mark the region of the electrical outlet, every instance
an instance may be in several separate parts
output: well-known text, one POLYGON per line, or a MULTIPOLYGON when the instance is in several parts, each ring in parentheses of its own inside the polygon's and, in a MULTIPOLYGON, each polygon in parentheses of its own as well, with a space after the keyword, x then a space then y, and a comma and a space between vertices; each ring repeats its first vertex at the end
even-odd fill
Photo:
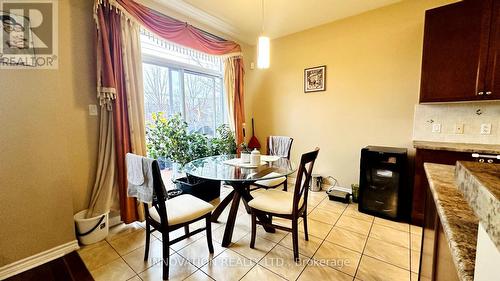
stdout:
POLYGON ((432 124, 432 133, 440 133, 441 131, 441 124, 435 123, 437 124, 432 124))
POLYGON ((89 104, 88 109, 89 107, 89 115, 92 116, 97 116, 98 114, 98 112, 97 105, 93 104, 89 104))
POLYGON ((491 123, 483 123, 485 124, 481 124, 480 130, 480 134, 483 135, 490 135, 491 133, 491 123))
POLYGON ((454 131, 455 134, 464 134, 464 124, 462 123, 458 124, 455 124, 454 131))

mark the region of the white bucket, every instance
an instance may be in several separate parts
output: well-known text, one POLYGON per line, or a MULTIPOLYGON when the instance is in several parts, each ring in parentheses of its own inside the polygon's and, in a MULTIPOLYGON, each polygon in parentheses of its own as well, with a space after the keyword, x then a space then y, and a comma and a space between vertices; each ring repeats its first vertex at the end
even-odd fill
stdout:
POLYGON ((85 218, 88 209, 86 209, 81 211, 74 215, 74 221, 75 221, 77 237, 81 244, 87 245, 95 243, 101 241, 107 237, 109 229, 108 219, 109 221, 109 212, 90 218, 85 218))

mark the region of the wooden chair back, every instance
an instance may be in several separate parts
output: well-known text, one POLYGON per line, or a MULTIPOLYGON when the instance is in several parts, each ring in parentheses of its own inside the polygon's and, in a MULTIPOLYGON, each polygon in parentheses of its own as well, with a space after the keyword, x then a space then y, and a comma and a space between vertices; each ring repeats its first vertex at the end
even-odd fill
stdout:
MULTIPOLYGON (((168 226, 168 220, 166 206, 165 202, 168 198, 167 194, 161 175, 161 173, 158 162, 155 160, 152 165, 153 185, 153 198, 152 205, 156 210, 160 216, 161 224, 162 228, 168 226)), ((149 205, 146 203, 144 203, 144 208, 146 219, 154 221, 149 213, 149 205)))
POLYGON ((309 152, 302 155, 300 163, 297 174, 295 186, 294 190, 293 205, 292 214, 296 215, 302 206, 299 206, 300 198, 303 196, 304 199, 303 204, 307 204, 307 199, 309 187, 310 182, 315 161, 319 152, 318 146, 314 151, 309 152))

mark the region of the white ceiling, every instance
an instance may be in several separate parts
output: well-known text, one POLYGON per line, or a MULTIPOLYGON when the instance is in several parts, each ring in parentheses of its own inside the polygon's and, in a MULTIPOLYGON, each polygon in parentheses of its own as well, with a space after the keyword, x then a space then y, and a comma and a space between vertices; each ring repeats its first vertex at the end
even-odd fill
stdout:
MULTIPOLYGON (((395 3, 402 0, 265 0, 265 12, 264 33, 272 38, 276 38, 364 12, 395 3)), ((237 39, 252 45, 256 43, 257 38, 261 31, 262 15, 261 6, 262 0, 152 0, 190 18, 194 19, 201 23, 221 31, 237 39)))

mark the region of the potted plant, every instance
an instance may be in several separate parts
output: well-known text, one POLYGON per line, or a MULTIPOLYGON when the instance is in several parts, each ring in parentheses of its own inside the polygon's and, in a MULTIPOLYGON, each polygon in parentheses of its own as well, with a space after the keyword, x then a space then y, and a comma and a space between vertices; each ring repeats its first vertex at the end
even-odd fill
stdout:
POLYGON ((148 154, 149 156, 165 162, 172 160, 173 180, 177 187, 185 193, 191 194, 200 198, 206 201, 210 201, 220 196, 220 181, 208 180, 192 176, 179 176, 185 165, 195 159, 214 155, 235 153, 236 147, 233 134, 227 125, 223 125, 217 128, 217 133, 215 137, 210 138, 200 133, 188 131, 188 125, 179 114, 174 115, 168 119, 164 118, 162 113, 153 114, 153 122, 149 124, 146 129, 148 154))

